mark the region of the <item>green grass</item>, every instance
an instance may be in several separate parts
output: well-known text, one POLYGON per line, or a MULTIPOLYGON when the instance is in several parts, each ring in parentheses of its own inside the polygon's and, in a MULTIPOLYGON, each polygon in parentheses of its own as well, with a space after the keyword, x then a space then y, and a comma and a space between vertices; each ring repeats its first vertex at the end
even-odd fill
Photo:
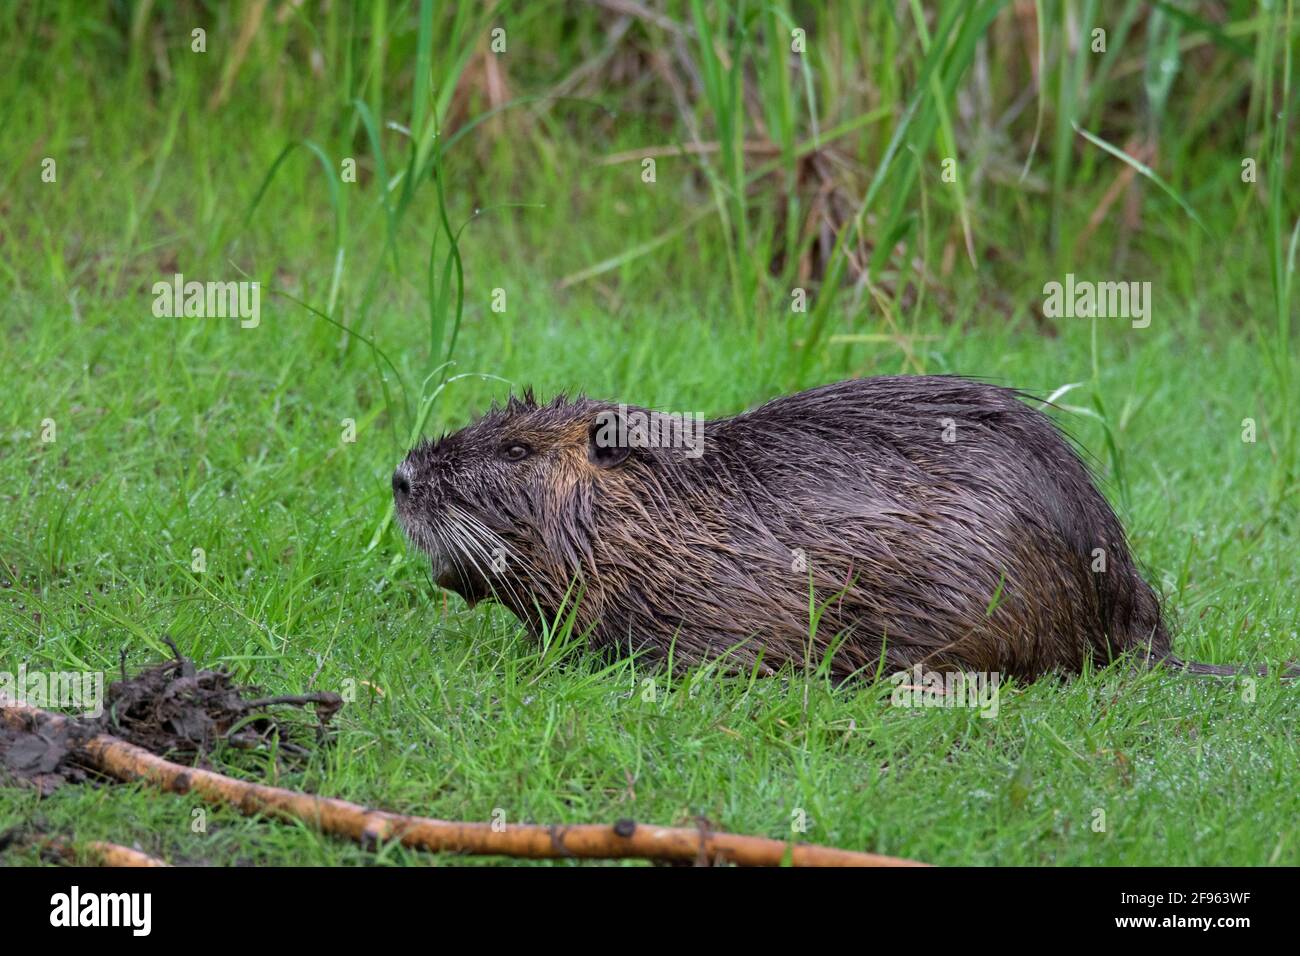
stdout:
MULTIPOLYGON (((77 4, 51 4, 37 30, 15 4, 3 13, 0 55, 25 62, 0 88, 0 580, 0 668, 115 670, 122 647, 136 666, 166 655, 165 634, 203 665, 223 664, 274 693, 359 686, 331 745, 296 772, 221 758, 217 766, 248 777, 396 810, 454 819, 552 822, 651 821, 788 837, 796 810, 808 815, 807 840, 948 864, 1300 864, 1300 688, 1110 670, 1005 691, 998 715, 890 707, 888 687, 838 687, 796 673, 753 683, 703 672, 681 681, 532 643, 508 613, 441 594, 389 522, 389 478, 413 432, 455 428, 511 386, 574 390, 677 411, 730 414, 780 393, 856 375, 925 371, 978 375, 1046 396, 1073 382, 1057 418, 1084 446, 1174 618, 1178 654, 1206 662, 1272 662, 1300 657, 1294 290, 1294 52, 1300 32, 1291 3, 1236 8, 1224 27, 1193 20, 1111 32, 1119 51, 1081 65, 1062 43, 1062 15, 1101 17, 1106 4, 1044 4, 1044 118, 1027 180, 1017 181, 1039 121, 1032 101, 1003 133, 959 110, 957 89, 1004 107, 1020 93, 1004 76, 1040 55, 1006 40, 1015 22, 997 3, 944 8, 919 36, 912 5, 891 14, 852 3, 808 17, 812 63, 782 85, 772 25, 802 10, 749 4, 747 19, 719 25, 707 5, 670 4, 674 21, 715 33, 693 122, 718 155, 659 158, 656 184, 642 183, 640 163, 599 164, 609 154, 692 141, 667 92, 627 87, 495 113, 461 55, 495 22, 399 2, 263 24, 222 108, 208 109, 247 8, 212 19, 185 5, 139 30, 97 21, 77 4), (772 251, 806 242, 788 223, 811 203, 798 188, 800 146, 844 123, 849 208, 829 270, 856 282, 848 250, 871 239, 871 289, 837 291, 811 278, 809 313, 790 313, 797 255, 767 267, 772 251), (1079 277, 1152 282, 1154 322, 1061 320, 1048 336, 1033 317, 1047 280, 1079 277), (180 271, 189 278, 262 280, 262 323, 153 317, 151 285, 180 271), (1141 224, 1126 228, 1122 199, 1093 231, 1087 221, 1126 164, 1074 133, 1071 121, 1113 146, 1156 128, 1160 187, 1139 174, 1141 224), (1175 45, 1184 67, 1154 116, 1130 116, 1148 52, 1175 45), (737 56, 756 70, 774 155, 744 154, 757 120, 736 104, 737 56), (191 21, 208 23, 208 59, 186 52, 191 21), (157 36, 172 47, 169 79, 151 81, 157 36), (939 160, 956 145, 962 189, 941 180, 939 160), (358 159, 361 183, 325 179, 347 155, 358 159), (302 51, 315 42, 329 69, 314 78, 302 51), (1242 157, 1259 159, 1259 183, 1240 182, 1242 157), (57 159, 57 183, 40 181, 45 156, 57 159), (192 548, 205 549, 207 572, 191 571, 192 548), (343 418, 357 422, 356 443, 341 441, 343 418), (1241 441, 1245 418, 1258 423, 1258 442, 1241 441), (54 419, 57 441, 41 442, 42 420, 54 419), (966 257, 969 225, 980 267, 966 257), (967 64, 991 54, 987 75, 967 64)), ((433 858, 390 846, 371 854, 295 827, 211 810, 205 834, 191 831, 192 800, 121 786, 64 788, 48 798, 0 786, 0 831, 17 826, 136 845, 176 863, 430 863, 433 858)), ((506 7, 514 95, 541 95, 600 50, 607 24, 582 10, 563 32, 551 18, 506 7)), ((660 28, 636 24, 644 50, 667 43, 660 28)), ((34 850, 9 849, 0 862, 36 863, 34 850)))

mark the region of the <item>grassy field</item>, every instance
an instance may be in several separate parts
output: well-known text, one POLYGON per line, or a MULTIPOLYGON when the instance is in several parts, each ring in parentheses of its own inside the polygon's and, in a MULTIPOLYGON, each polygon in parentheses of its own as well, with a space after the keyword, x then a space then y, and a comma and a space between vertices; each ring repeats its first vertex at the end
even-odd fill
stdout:
MULTIPOLYGON (((1059 422, 1083 445, 1174 621, 1176 651, 1187 659, 1226 664, 1300 658, 1295 343, 1297 13, 1293 3, 1022 3, 747 5, 726 19, 711 5, 655 2, 650 20, 602 5, 378 3, 110 5, 5 4, 0 19, 0 127, 0 669, 113 671, 167 657, 166 634, 202 665, 223 665, 274 694, 359 687, 333 742, 300 768, 219 753, 224 771, 396 810, 470 821, 605 822, 621 817, 798 839, 949 864, 1300 864, 1300 687, 1110 669, 1004 689, 996 719, 971 710, 891 708, 889 687, 838 686, 798 673, 754 682, 701 672, 679 680, 530 640, 507 612, 440 593, 390 520, 390 474, 415 435, 455 428, 512 388, 565 389, 676 411, 729 415, 777 394, 857 375, 958 372, 1057 396, 1059 422), (1043 285, 1066 277, 1151 283, 1151 321, 1042 317, 1043 285), (186 279, 261 282, 260 321, 155 316, 153 285, 186 279)), ((177 864, 433 863, 396 845, 368 853, 293 827, 218 810, 194 833, 191 801, 130 786, 66 786, 42 800, 30 789, 0 785, 0 826, 136 845, 177 864)), ((36 850, 17 846, 0 863, 36 863, 36 850)))

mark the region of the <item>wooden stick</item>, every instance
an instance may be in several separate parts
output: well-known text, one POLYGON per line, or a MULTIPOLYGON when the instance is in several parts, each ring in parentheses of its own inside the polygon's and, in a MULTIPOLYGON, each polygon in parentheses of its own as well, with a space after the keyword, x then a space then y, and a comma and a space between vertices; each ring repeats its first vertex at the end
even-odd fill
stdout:
MULTIPOLYGON (((343 800, 301 793, 256 783, 241 781, 204 769, 183 767, 111 735, 100 734, 83 743, 81 751, 94 767, 122 781, 146 780, 167 791, 183 794, 194 793, 209 803, 234 805, 242 812, 301 821, 328 834, 345 836, 370 848, 393 838, 410 847, 432 851, 534 858, 639 858, 666 861, 771 866, 787 863, 796 866, 921 866, 918 862, 867 853, 698 829, 665 827, 622 820, 611 826, 595 824, 563 825, 501 824, 449 821, 374 810, 343 800)), ((13 726, 43 723, 59 726, 69 718, 0 697, 0 717, 13 726)))
POLYGON ((169 867, 170 865, 141 851, 105 841, 88 841, 79 845, 61 838, 51 838, 43 841, 43 845, 67 860, 74 863, 87 860, 94 865, 106 867, 169 867))

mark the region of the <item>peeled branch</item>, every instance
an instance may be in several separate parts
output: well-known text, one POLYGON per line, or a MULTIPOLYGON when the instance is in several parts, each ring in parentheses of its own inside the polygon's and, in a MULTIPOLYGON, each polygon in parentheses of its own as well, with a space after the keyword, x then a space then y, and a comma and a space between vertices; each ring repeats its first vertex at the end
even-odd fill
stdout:
MULTIPOLYGON (((634 858, 700 864, 725 863, 750 866, 921 866, 918 862, 880 855, 707 830, 658 826, 623 819, 614 824, 540 825, 448 821, 370 809, 351 802, 242 781, 209 770, 181 766, 111 735, 99 733, 80 744, 77 754, 96 769, 121 781, 145 780, 169 792, 197 795, 208 803, 233 805, 244 813, 300 821, 330 835, 343 836, 370 848, 393 839, 408 847, 438 852, 534 858, 634 858)), ((0 720, 17 727, 62 727, 69 718, 0 697, 0 720)))

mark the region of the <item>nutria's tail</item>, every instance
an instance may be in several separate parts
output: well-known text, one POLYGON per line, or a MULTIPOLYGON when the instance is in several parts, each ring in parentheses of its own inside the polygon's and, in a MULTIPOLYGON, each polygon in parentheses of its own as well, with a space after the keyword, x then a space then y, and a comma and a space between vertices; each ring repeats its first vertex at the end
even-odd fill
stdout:
MULTIPOLYGON (((1148 656, 1147 661, 1150 666, 1160 666, 1190 674, 1227 677, 1244 675, 1259 676, 1268 676, 1268 667, 1251 668, 1228 665, 1216 665, 1184 661, 1174 655, 1170 654, 1162 657, 1148 656)), ((1284 667, 1281 676, 1285 679, 1300 679, 1300 666, 1289 664, 1284 667)))

